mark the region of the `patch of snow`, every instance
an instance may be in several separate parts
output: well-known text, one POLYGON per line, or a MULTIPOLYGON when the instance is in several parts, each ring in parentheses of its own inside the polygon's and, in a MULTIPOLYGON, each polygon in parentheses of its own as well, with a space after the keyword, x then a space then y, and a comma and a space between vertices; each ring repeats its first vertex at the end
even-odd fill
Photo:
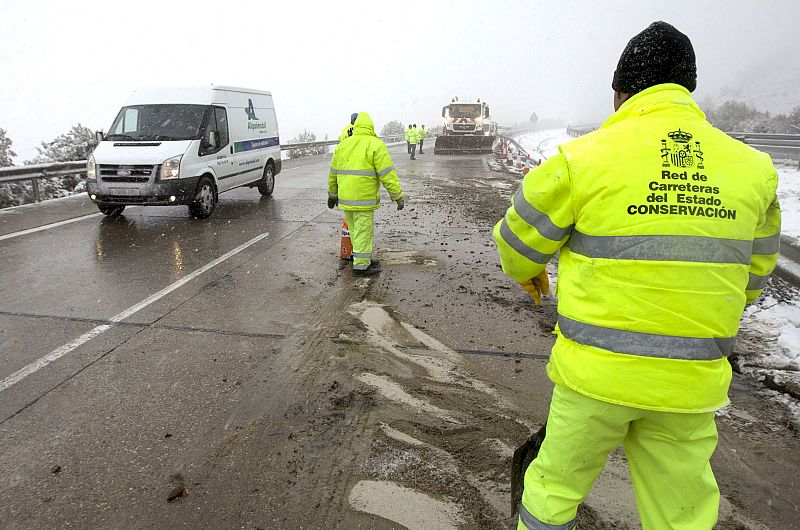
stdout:
POLYGON ((795 297, 788 301, 779 301, 769 295, 765 295, 747 308, 743 316, 742 325, 761 334, 766 338, 775 340, 775 347, 763 359, 765 367, 800 370, 800 305, 795 297))
POLYGON ((445 499, 439 500, 421 492, 393 482, 381 481, 362 480, 353 487, 348 498, 350 506, 355 510, 375 515, 396 523, 407 528, 424 528, 433 530, 458 529, 464 522, 463 513, 461 507, 453 501, 445 499))
POLYGON ((437 417, 445 421, 456 424, 462 424, 451 411, 447 411, 411 395, 398 384, 386 377, 370 373, 364 373, 355 378, 364 383, 377 389, 380 394, 385 398, 398 404, 404 405, 421 414, 437 417))
POLYGON ((524 133, 518 135, 514 135, 514 139, 524 148, 530 153, 532 158, 538 153, 544 160, 558 153, 558 146, 574 139, 568 135, 565 128, 560 129, 553 129, 524 133))

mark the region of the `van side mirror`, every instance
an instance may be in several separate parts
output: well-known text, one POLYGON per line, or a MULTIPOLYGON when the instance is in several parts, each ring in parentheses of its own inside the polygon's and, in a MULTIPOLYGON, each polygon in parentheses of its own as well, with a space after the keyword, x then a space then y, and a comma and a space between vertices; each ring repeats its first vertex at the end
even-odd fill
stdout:
POLYGON ((446 113, 447 107, 443 107, 442 110, 442 115, 441 113, 442 118, 444 118, 446 117, 446 113))
POLYGON ((98 144, 102 142, 104 140, 104 136, 103 131, 96 131, 95 133, 95 137, 96 141, 98 144))
POLYGON ((218 147, 219 143, 219 132, 217 131, 210 131, 209 133, 208 140, 208 144, 210 148, 214 149, 218 147))

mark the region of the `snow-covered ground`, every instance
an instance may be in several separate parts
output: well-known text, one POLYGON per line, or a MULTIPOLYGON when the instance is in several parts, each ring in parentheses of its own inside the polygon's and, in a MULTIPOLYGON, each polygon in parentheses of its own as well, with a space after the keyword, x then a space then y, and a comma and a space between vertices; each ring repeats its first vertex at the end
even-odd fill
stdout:
POLYGON ((787 409, 796 430, 800 433, 800 290, 773 276, 760 299, 746 309, 741 322, 741 328, 736 350, 739 354, 731 361, 739 372, 764 384, 764 394, 773 401, 782 405, 787 409))
POLYGON ((761 335, 763 339, 771 343, 773 347, 764 355, 762 366, 776 369, 800 371, 800 305, 797 298, 798 292, 794 290, 790 291, 790 296, 775 297, 775 293, 768 289, 762 297, 745 310, 742 322, 748 329, 761 335))
POLYGON ((568 142, 573 139, 567 133, 565 128, 560 128, 518 134, 512 137, 534 158, 538 152, 542 159, 546 159, 558 153, 558 146, 568 142))
POLYGON ((796 163, 792 161, 791 165, 784 165, 779 162, 775 164, 779 175, 778 196, 781 208, 782 218, 782 233, 796 239, 800 240, 800 171, 796 163))

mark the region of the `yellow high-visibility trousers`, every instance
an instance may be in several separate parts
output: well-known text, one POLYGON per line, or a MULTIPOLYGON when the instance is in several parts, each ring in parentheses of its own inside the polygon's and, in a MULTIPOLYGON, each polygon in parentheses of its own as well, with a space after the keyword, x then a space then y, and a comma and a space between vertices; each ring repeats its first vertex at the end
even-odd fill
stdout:
POLYGON ((610 452, 622 443, 627 458, 643 530, 710 530, 717 521, 720 495, 710 464, 710 459, 716 447, 718 437, 713 413, 680 413, 652 411, 617 405, 593 399, 556 384, 551 402, 545 439, 538 455, 526 471, 522 503, 517 530, 570 530, 574 528, 578 505, 587 497, 610 452))
POLYGON ((353 247, 353 270, 366 270, 371 265, 373 249, 374 227, 374 210, 356 211, 344 210, 345 219, 349 228, 351 240, 353 247))

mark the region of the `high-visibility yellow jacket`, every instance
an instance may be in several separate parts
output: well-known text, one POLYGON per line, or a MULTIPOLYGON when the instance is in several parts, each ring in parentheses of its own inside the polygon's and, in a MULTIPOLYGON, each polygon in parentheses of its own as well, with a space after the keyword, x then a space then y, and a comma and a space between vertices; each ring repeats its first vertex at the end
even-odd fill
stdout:
POLYGON ((405 130, 404 135, 404 137, 406 141, 412 143, 417 143, 415 142, 415 138, 413 135, 413 128, 409 127, 405 130))
POLYGON ((410 138, 410 143, 415 144, 419 142, 419 132, 418 128, 414 127, 411 129, 410 138))
POLYGON ((374 125, 368 113, 360 112, 353 126, 353 134, 345 141, 337 145, 332 160, 328 180, 328 189, 329 197, 338 199, 338 207, 343 210, 374 210, 380 207, 380 189, 379 184, 383 184, 393 201, 399 200, 403 194, 396 171, 385 144, 374 132, 374 125))
POLYGON ((427 131, 423 128, 419 128, 421 129, 417 129, 417 143, 421 142, 427 135, 427 131))
POLYGON ((777 175, 769 156, 735 140, 711 126, 686 89, 676 84, 661 84, 634 95, 596 131, 559 147, 560 152, 526 176, 506 215, 493 229, 504 272, 521 283, 541 273, 549 259, 560 250, 558 265, 558 336, 547 369, 552 380, 590 397, 617 404, 662 411, 699 412, 715 410, 725 406, 732 371, 726 356, 731 352, 744 306, 758 297, 777 260, 780 230, 780 211, 776 195, 777 175))

